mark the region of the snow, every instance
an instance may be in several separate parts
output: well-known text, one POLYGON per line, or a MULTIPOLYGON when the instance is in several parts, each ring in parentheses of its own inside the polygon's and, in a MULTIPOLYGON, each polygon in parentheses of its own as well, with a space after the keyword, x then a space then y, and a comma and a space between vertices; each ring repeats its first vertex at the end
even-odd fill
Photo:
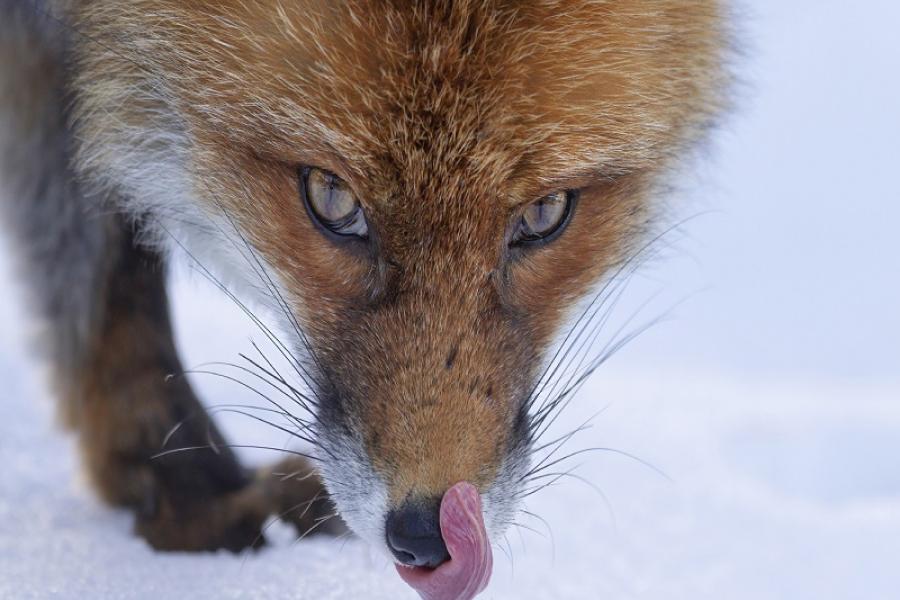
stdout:
MULTIPOLYGON (((596 485, 602 494, 577 480, 564 480, 532 497, 527 508, 547 521, 522 517, 523 529, 509 531, 508 544, 495 548, 496 574, 484 598, 799 599, 895 598, 900 582, 900 385, 799 383, 689 375, 667 370, 628 372, 612 363, 581 394, 557 430, 567 431, 609 405, 572 447, 603 446, 625 451, 665 472, 665 476, 624 455, 600 452, 579 457, 577 474, 596 485)), ((5 464, 0 502, 0 598, 414 598, 386 560, 357 541, 311 537, 296 543, 291 531, 277 523, 269 530, 270 546, 256 554, 159 554, 131 534, 129 514, 100 505, 79 477, 73 440, 54 425, 51 404, 28 362, 14 353, 0 362, 6 384, 0 404, 0 452, 5 464)), ((246 345, 247 330, 233 308, 211 291, 179 279, 177 318, 185 337, 196 341, 183 347, 189 364, 226 356, 246 345)), ((194 379, 207 398, 254 401, 238 387, 200 377, 194 379)), ((11 307, 0 331, 9 348, 21 346, 21 322, 11 307)), ((223 420, 231 439, 242 442, 265 434, 237 418, 223 420)), ((255 463, 272 458, 258 453, 248 456, 255 463)))
MULTIPOLYGON (((746 25, 750 39, 745 106, 721 139, 707 181, 696 186, 701 205, 719 212, 689 223, 683 247, 646 272, 620 310, 626 315, 653 289, 663 288, 662 308, 686 294, 706 289, 678 308, 672 322, 655 328, 603 367, 564 414, 556 430, 564 433, 607 406, 571 448, 600 446, 624 451, 655 467, 613 452, 586 453, 566 464, 596 488, 570 478, 531 497, 527 508, 547 522, 525 516, 495 553, 495 574, 483 598, 703 600, 895 599, 900 595, 900 297, 897 185, 893 177, 900 152, 900 84, 880 74, 900 72, 900 39, 894 33, 900 10, 894 2, 859 1, 851 15, 839 0, 783 2, 757 1, 746 25)), ((267 532, 271 545, 256 554, 160 554, 131 534, 131 516, 99 504, 80 477, 73 438, 55 426, 51 398, 26 346, 27 324, 6 268, 0 270, 0 598, 192 598, 415 599, 388 562, 357 540, 310 538, 295 543, 290 530, 276 523, 267 532)), ((175 305, 180 342, 187 366, 231 358, 248 347, 249 325, 222 296, 181 273, 176 276, 175 305)), ((209 403, 254 402, 243 389, 199 376, 193 380, 209 403)), ((232 442, 284 440, 237 417, 220 416, 232 442)), ((260 451, 243 453, 246 460, 259 464, 274 458, 260 451)))

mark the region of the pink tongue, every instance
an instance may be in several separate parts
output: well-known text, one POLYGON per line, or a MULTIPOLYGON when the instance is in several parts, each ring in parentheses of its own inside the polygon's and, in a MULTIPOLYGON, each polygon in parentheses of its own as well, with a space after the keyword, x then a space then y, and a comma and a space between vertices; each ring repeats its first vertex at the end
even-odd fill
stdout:
POLYGON ((417 567, 412 568, 398 565, 397 570, 403 580, 419 593, 423 600, 470 600, 487 587, 492 571, 492 552, 484 524, 480 497, 476 488, 467 482, 461 482, 448 489, 442 500, 440 510, 440 528, 451 559, 434 570, 417 567))

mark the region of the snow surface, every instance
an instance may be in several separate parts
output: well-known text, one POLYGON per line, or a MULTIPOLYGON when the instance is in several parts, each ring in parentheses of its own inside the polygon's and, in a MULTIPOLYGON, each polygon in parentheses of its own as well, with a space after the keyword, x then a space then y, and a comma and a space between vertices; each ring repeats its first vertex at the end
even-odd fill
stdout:
MULTIPOLYGON (((609 406, 572 448, 600 445, 630 452, 665 472, 671 481, 632 459, 608 452, 582 456, 577 474, 594 483, 605 496, 576 480, 564 481, 533 496, 527 508, 547 520, 520 519, 526 529, 510 531, 505 547, 495 548, 496 572, 484 598, 727 599, 895 599, 900 585, 900 415, 897 387, 809 385, 695 377, 664 371, 626 374, 611 367, 614 376, 599 375, 567 413, 558 431, 574 428, 605 405, 609 406)), ((4 466, 0 499, 0 598, 406 598, 415 599, 386 560, 356 541, 309 538, 295 544, 291 531, 277 524, 269 531, 271 545, 259 553, 237 556, 226 553, 199 555, 155 553, 130 533, 130 515, 99 505, 78 476, 72 439, 54 428, 50 403, 22 360, 6 357, 0 363, 5 384, 0 405, 0 452, 4 466)), ((185 349, 190 359, 217 357, 239 343, 239 333, 221 328, 239 320, 211 292, 195 293, 178 310, 182 328, 205 342, 185 349)), ((200 378, 195 379, 207 398, 253 401, 238 389, 200 378)), ((233 441, 257 440, 264 433, 232 418, 224 423, 233 441)), ((18 345, 17 323, 4 320, 1 338, 18 345)), ((259 463, 268 457, 257 453, 247 458, 259 463)))
MULTIPOLYGON (((746 101, 716 150, 706 181, 692 206, 717 212, 692 221, 671 260, 650 267, 621 308, 626 316, 652 289, 663 288, 662 308, 699 289, 705 290, 677 309, 674 322, 655 328, 604 367, 565 414, 556 431, 567 431, 608 406, 571 448, 602 446, 629 452, 666 473, 668 479, 635 460, 610 452, 581 455, 567 465, 602 491, 569 479, 532 496, 527 508, 548 523, 525 516, 495 553, 496 574, 483 598, 703 600, 893 600, 900 597, 900 240, 896 170, 900 149, 900 79, 900 38, 896 34, 900 4, 883 0, 860 0, 850 12, 842 0, 758 0, 744 24, 749 39, 746 101)), ((354 540, 311 538, 295 543, 290 531, 277 524, 269 530, 270 546, 257 554, 159 555, 130 533, 130 515, 101 506, 80 479, 72 438, 54 426, 52 401, 25 346, 27 325, 5 271, 0 285, 0 598, 188 598, 415 599, 385 559, 354 540)), ((231 358, 248 347, 249 326, 223 298, 181 274, 176 285, 176 319, 187 366, 231 358)), ((193 380, 209 403, 253 402, 246 392, 217 380, 193 380)), ((220 419, 233 442, 284 441, 235 417, 220 419)), ((244 452, 248 462, 272 461, 270 454, 244 452)))

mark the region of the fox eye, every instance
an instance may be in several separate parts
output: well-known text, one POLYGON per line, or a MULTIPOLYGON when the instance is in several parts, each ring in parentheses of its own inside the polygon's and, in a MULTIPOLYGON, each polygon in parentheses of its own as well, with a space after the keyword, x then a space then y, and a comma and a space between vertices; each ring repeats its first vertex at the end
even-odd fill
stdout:
POLYGON ((363 209, 345 181, 333 173, 316 167, 306 167, 301 170, 301 195, 311 216, 316 222, 329 231, 338 235, 366 238, 368 233, 368 227, 363 209))
POLYGON ((577 193, 573 191, 559 191, 543 197, 527 206, 516 224, 511 241, 511 245, 524 245, 534 243, 552 241, 564 228, 568 222, 577 193))

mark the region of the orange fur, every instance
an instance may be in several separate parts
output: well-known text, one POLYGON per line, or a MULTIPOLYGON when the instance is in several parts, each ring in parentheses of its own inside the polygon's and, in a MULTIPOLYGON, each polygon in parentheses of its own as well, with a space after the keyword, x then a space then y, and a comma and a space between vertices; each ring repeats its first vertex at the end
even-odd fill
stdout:
POLYGON ((79 55, 78 104, 83 169, 101 179, 128 128, 153 130, 160 111, 174 109, 189 143, 192 190, 211 212, 223 205, 282 282, 293 308, 347 408, 349 424, 361 431, 373 465, 386 482, 393 504, 412 494, 438 495, 459 479, 489 487, 512 443, 518 412, 553 337, 575 301, 630 252, 652 216, 651 195, 663 176, 701 137, 722 103, 722 8, 716 0, 609 0, 410 2, 371 1, 112 0, 79 5, 78 23, 91 38, 114 41, 116 52, 86 46, 79 55), (298 199, 296 173, 301 164, 328 168, 346 180, 364 206, 377 242, 377 254, 348 252, 317 232, 298 199), (556 242, 529 252, 510 252, 505 241, 509 225, 525 204, 557 189, 582 189, 572 224, 556 242))

